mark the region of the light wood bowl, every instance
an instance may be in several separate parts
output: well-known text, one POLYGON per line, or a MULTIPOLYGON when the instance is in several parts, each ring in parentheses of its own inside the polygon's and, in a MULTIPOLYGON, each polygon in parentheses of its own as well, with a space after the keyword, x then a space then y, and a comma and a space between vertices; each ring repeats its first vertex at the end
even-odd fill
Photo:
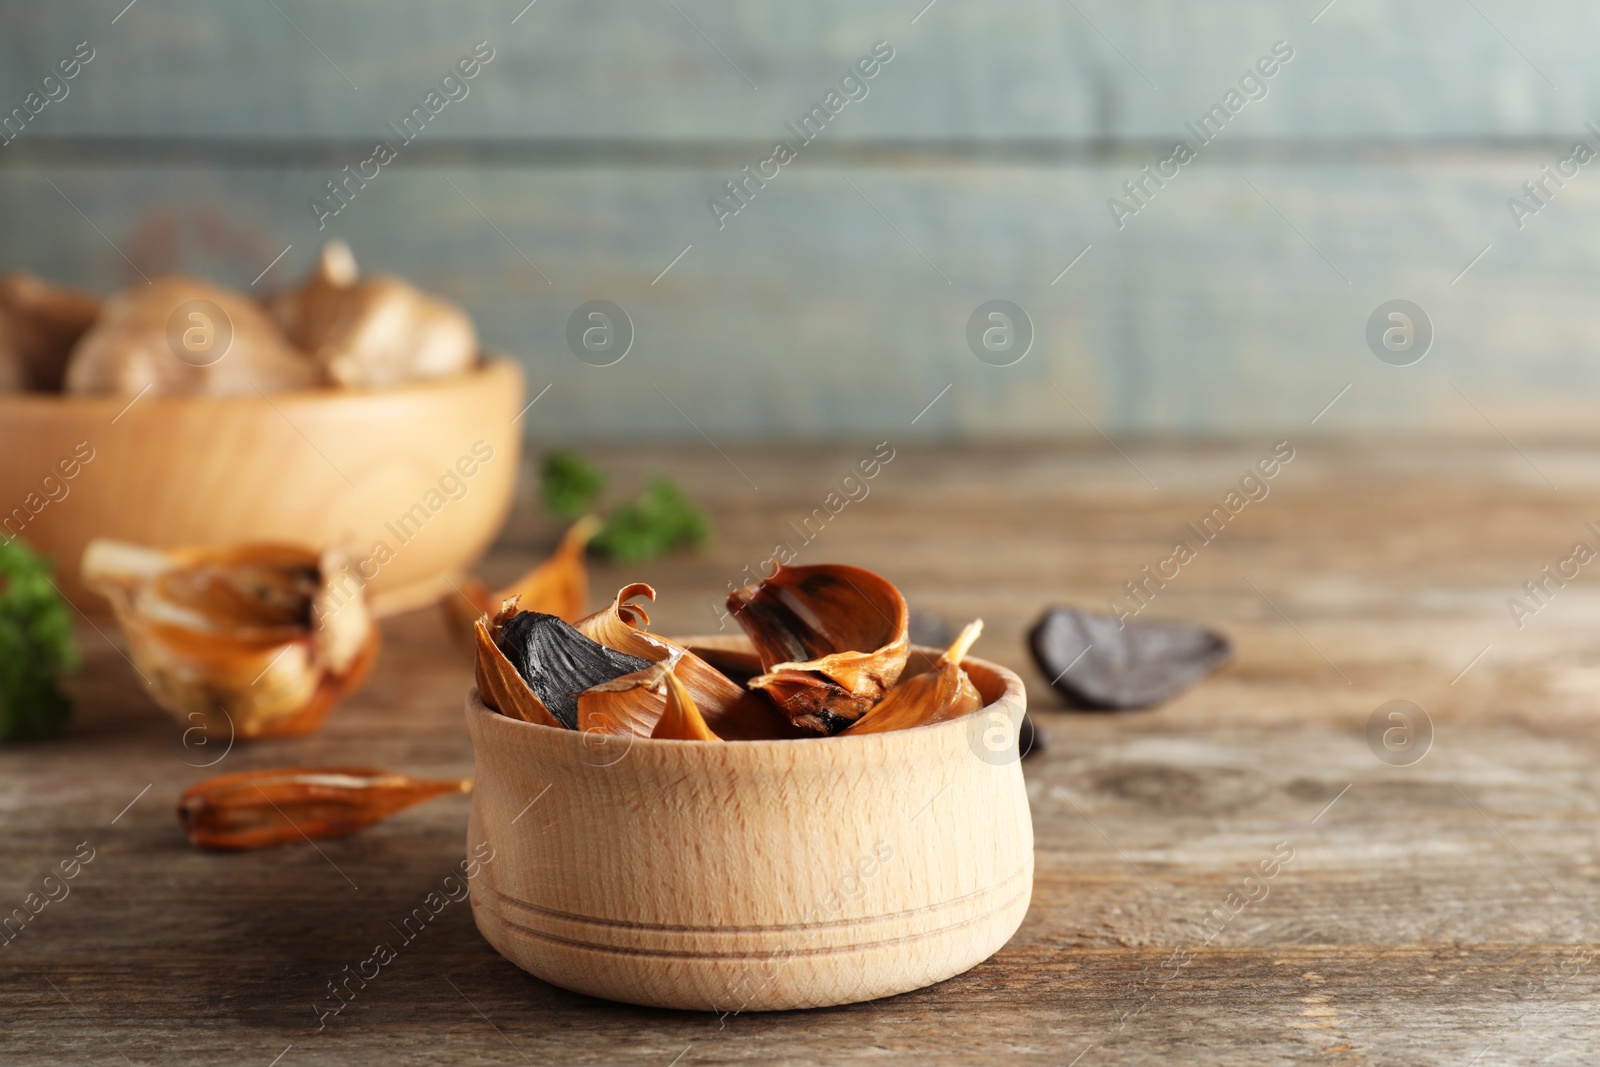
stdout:
POLYGON ((141 397, 130 406, 127 398, 4 393, 0 400, 0 521, 13 520, 0 536, 16 535, 53 558, 64 593, 87 611, 101 606, 79 583, 78 564, 87 541, 102 536, 162 547, 285 540, 314 547, 349 546, 354 561, 370 560, 380 540, 394 553, 387 562, 368 563, 367 593, 379 613, 421 606, 449 591, 448 579, 478 558, 497 534, 509 509, 520 463, 521 426, 512 422, 523 406, 523 376, 513 361, 493 360, 471 373, 380 391, 323 390, 229 397, 141 397), (494 453, 465 483, 466 494, 455 500, 440 492, 444 505, 401 528, 396 523, 417 504, 437 503, 426 496, 480 440, 494 453), (94 454, 67 480, 60 465, 81 443, 94 454), (27 519, 18 530, 17 507, 27 519))
MULTIPOLYGON (((963 662, 989 706, 963 719, 910 730, 851 737, 720 743, 608 738, 536 725, 499 715, 469 692, 466 712, 477 758, 467 853, 494 851, 471 885, 477 927, 498 953, 540 978, 572 991, 645 1006, 726 1012, 804 1008, 851 1003, 911 991, 962 973, 998 951, 1018 928, 1031 901, 1033 828, 1015 741, 1026 698, 1020 678, 1001 667, 971 658, 963 662)), ((907 671, 925 669, 939 650, 917 649, 907 671)))

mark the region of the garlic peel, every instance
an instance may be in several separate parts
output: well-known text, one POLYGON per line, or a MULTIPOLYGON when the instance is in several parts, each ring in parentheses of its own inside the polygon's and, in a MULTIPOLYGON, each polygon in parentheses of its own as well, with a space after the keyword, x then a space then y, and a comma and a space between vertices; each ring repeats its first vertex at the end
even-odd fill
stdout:
POLYGON ((353 767, 301 768, 292 767, 241 772, 205 780, 184 791, 177 805, 178 820, 190 843, 201 847, 232 850, 253 849, 351 834, 433 797, 471 791, 472 779, 421 779, 380 769, 353 767))
POLYGON ((247 739, 303 733, 315 728, 337 703, 363 683, 379 650, 379 630, 371 623, 359 586, 345 572, 342 555, 277 544, 159 550, 101 539, 87 546, 80 571, 86 584, 107 597, 128 640, 131 661, 148 681, 155 700, 189 727, 201 723, 209 736, 235 736, 247 739))
POLYGON ((675 655, 640 670, 594 686, 578 696, 578 730, 585 732, 618 735, 651 736, 667 706, 666 680, 679 660, 675 655))
POLYGON ((894 586, 876 574, 858 568, 836 565, 781 567, 768 579, 730 594, 726 605, 752 641, 765 673, 749 680, 750 688, 767 691, 797 726, 823 733, 837 733, 867 712, 899 679, 909 654, 909 616, 905 600, 894 586))
POLYGON ((771 739, 798 735, 765 696, 740 685, 695 653, 674 642, 642 630, 650 621, 644 606, 631 602, 640 597, 653 602, 656 591, 645 583, 634 583, 621 588, 608 607, 573 624, 584 635, 617 651, 651 661, 674 660, 674 675, 682 681, 701 715, 722 738, 733 740, 771 739))
POLYGON ((589 592, 584 556, 586 546, 602 525, 595 516, 585 516, 569 528, 555 552, 547 559, 501 590, 493 592, 479 579, 466 579, 456 590, 462 595, 444 600, 448 625, 455 634, 466 636, 480 616, 495 614, 506 600, 515 597, 523 609, 553 615, 569 623, 576 622, 587 608, 589 592))
POLYGON ((666 676, 666 705, 650 736, 656 739, 702 741, 717 741, 722 740, 706 723, 685 685, 674 673, 669 671, 666 676))
POLYGON ((976 620, 965 628, 928 671, 903 680, 869 711, 843 732, 847 734, 862 734, 904 729, 946 721, 971 713, 983 706, 982 698, 961 665, 961 661, 983 630, 982 620, 976 620))

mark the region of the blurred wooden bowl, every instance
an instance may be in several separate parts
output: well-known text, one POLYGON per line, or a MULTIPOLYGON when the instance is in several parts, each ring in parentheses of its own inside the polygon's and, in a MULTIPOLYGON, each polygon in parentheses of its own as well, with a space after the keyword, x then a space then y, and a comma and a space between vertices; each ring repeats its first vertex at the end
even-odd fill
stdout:
MULTIPOLYGON (((477 758, 467 852, 483 862, 470 887, 477 928, 501 955, 542 979, 575 992, 646 1006, 729 1012, 817 1007, 873 999, 920 988, 964 972, 999 950, 1017 930, 1032 898, 1033 842, 1029 805, 1017 753, 1017 728, 1026 704, 1022 681, 1006 669, 970 657, 963 662, 988 705, 963 719, 904 731, 817 739, 712 743, 607 737, 545 727, 501 716, 469 693, 466 714, 477 758)), ((908 671, 925 669, 939 651, 918 648, 908 671)))
POLYGON ((283 540, 315 547, 347 546, 376 612, 385 613, 421 606, 450 591, 450 579, 475 561, 497 536, 511 503, 520 463, 521 427, 512 421, 523 407, 523 377, 515 362, 498 358, 467 374, 379 391, 322 390, 234 397, 91 397, 0 392, 0 538, 16 535, 53 558, 62 590, 84 610, 102 609, 103 602, 85 591, 78 580, 78 562, 89 539, 102 536, 162 547, 283 540))

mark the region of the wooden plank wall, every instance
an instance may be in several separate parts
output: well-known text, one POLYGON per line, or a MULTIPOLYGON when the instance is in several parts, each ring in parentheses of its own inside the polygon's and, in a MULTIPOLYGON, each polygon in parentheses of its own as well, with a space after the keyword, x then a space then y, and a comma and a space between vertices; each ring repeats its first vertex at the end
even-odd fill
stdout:
POLYGON ((490 344, 525 361, 533 389, 552 388, 527 423, 537 440, 648 437, 711 439, 1132 434, 1226 436, 1448 431, 1520 440, 1587 432, 1600 390, 1596 281, 1600 164, 1580 168, 1519 230, 1506 202, 1583 139, 1600 149, 1600 83, 1588 51, 1600 31, 1600 8, 1575 0, 1526 7, 1511 0, 1202 0, 1196 3, 1102 0, 873 0, 790 5, 702 0, 351 0, 345 3, 67 0, 0 13, 0 109, 10 111, 82 40, 95 56, 0 152, 0 265, 109 289, 166 270, 207 272, 244 288, 288 247, 256 289, 288 283, 329 235, 348 238, 368 267, 405 274, 468 305, 490 344), (720 229, 706 201, 752 164, 881 40, 894 54, 854 101, 720 229), (1181 136, 1280 40, 1294 51, 1220 133, 1119 228, 1106 203, 1181 136), (1380 364, 1363 341, 1368 314, 1394 297, 1422 304, 1436 325, 1432 352, 1411 368, 1380 364), (597 369, 567 351, 566 318, 589 299, 611 299, 630 313, 638 339, 622 363, 597 369), (1034 350, 1010 368, 979 363, 964 338, 973 308, 996 297, 1023 305, 1036 325, 1034 350), (382 137, 399 153, 321 232, 309 203, 343 167, 365 160, 382 137), (409 144, 390 130, 481 40, 494 56, 409 144))

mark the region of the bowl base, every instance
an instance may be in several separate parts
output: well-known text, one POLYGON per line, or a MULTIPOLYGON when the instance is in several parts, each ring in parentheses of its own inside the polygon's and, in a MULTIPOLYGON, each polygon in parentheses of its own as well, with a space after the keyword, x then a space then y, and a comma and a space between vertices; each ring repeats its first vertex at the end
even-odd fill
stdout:
POLYGON ((1030 902, 1033 872, 1031 858, 1025 867, 1000 883, 937 909, 946 913, 931 930, 926 908, 914 914, 879 916, 851 924, 819 923, 823 935, 799 925, 754 929, 651 927, 554 913, 505 896, 490 884, 475 886, 470 900, 476 925, 489 944, 506 959, 544 981, 573 992, 641 1006, 724 1013, 829 1007, 878 999, 924 988, 966 972, 1001 949, 1020 926, 1030 902))

